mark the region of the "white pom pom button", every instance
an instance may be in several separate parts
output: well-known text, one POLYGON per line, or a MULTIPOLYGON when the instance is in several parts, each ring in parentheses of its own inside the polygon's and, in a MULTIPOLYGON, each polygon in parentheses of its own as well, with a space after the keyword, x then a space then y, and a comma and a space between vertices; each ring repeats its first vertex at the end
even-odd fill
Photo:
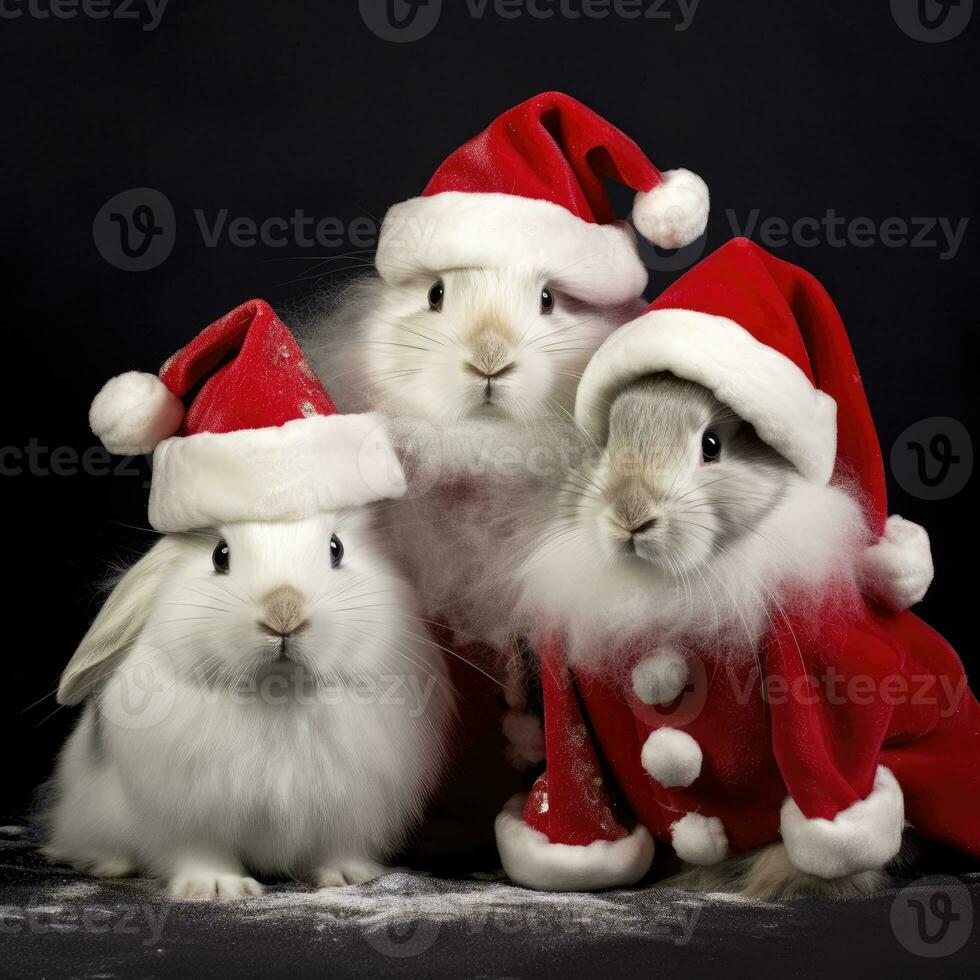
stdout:
POLYGON ((683 655, 676 648, 668 647, 660 650, 655 654, 640 661, 632 671, 632 684, 633 692, 640 701, 649 706, 668 704, 680 696, 683 692, 689 680, 689 666, 683 655))
POLYGON ((718 817, 709 817, 696 813, 689 813, 671 825, 671 842, 677 854, 683 861, 698 865, 709 865, 718 863, 726 857, 728 852, 728 841, 722 822, 718 817))
POLYGON ((685 732, 673 728, 665 727, 651 732, 646 741, 641 752, 641 763, 646 772, 663 787, 688 787, 700 776, 703 760, 701 748, 695 739, 685 732))

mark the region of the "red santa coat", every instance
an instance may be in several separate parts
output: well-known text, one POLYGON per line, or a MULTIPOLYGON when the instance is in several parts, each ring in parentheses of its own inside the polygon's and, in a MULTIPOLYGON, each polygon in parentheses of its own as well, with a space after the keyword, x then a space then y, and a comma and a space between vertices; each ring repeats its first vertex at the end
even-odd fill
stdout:
MULTIPOLYGON (((532 887, 562 890, 603 888, 634 883, 650 869, 655 839, 672 845, 683 860, 705 865, 782 838, 795 866, 828 879, 883 866, 898 853, 905 822, 927 836, 980 855, 980 711, 957 655, 943 639, 910 612, 894 612, 859 596, 851 584, 846 595, 830 588, 826 602, 777 615, 752 657, 732 663, 680 643, 666 649, 651 635, 618 658, 631 669, 622 683, 572 667, 564 651, 561 622, 538 645, 543 684, 546 768, 526 800, 514 797, 497 818, 497 840, 505 869, 514 880, 532 887)), ((881 453, 849 342, 833 302, 814 278, 744 240, 734 240, 698 265, 634 321, 613 334, 592 360, 580 386, 575 416, 600 446, 606 438, 606 413, 617 391, 636 378, 665 369, 710 388, 817 486, 844 479, 859 486, 870 530, 882 536, 882 551, 897 545, 907 528, 900 518, 888 518, 881 453)), ((925 552, 904 551, 908 577, 921 575, 928 559, 925 552)))
POLYGON ((498 841, 510 876, 532 887, 591 888, 633 883, 647 872, 654 850, 646 835, 674 846, 681 859, 706 865, 782 838, 796 867, 827 879, 882 866, 898 853, 905 822, 924 835, 980 855, 980 711, 956 654, 942 638, 911 613, 889 614, 864 603, 846 617, 822 609, 819 629, 791 617, 762 639, 759 662, 723 663, 697 651, 660 648, 653 637, 634 650, 627 682, 621 684, 569 668, 558 634, 541 643, 547 767, 518 813, 514 804, 498 818, 498 841), (572 867, 556 844, 582 849, 572 867))

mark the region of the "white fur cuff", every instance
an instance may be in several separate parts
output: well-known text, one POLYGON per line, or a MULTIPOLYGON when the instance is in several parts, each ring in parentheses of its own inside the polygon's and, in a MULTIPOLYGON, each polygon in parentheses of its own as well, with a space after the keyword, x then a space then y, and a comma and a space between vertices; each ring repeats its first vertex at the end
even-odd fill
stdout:
POLYGON ((827 879, 883 868, 900 850, 904 822, 904 798, 900 787, 892 772, 883 766, 878 766, 872 791, 868 796, 838 813, 833 820, 805 817, 793 799, 789 796, 782 806, 780 830, 790 861, 801 871, 827 879))
POLYGON ((510 798, 495 821, 496 839, 503 867, 512 881, 529 888, 547 891, 591 891, 634 884, 646 874, 652 862, 655 842, 646 828, 638 824, 628 836, 616 841, 598 840, 586 845, 553 844, 546 835, 529 827, 523 819, 524 796, 518 794, 510 798))
POLYGON ((379 274, 389 283, 398 284, 449 269, 465 267, 513 267, 531 269, 559 289, 580 300, 602 306, 615 306, 640 298, 649 278, 640 258, 632 228, 625 222, 599 224, 579 218, 566 208, 549 201, 525 198, 510 194, 446 192, 411 199, 389 208, 383 223, 375 261, 379 274))
POLYGON ((882 538, 863 553, 860 564, 861 590, 894 612, 904 611, 922 600, 933 580, 934 569, 929 536, 924 528, 897 515, 888 516, 882 538))
POLYGON ((758 436, 793 464, 806 479, 824 486, 832 477, 837 451, 836 401, 814 386, 805 373, 788 357, 757 340, 748 330, 728 318, 682 309, 658 309, 646 313, 615 331, 592 358, 582 376, 576 399, 576 420, 600 446, 607 440, 609 408, 616 394, 636 379, 665 370, 707 388, 736 413, 755 427, 758 436))
POLYGON ((239 521, 290 521, 303 519, 318 512, 362 505, 383 499, 400 497, 405 491, 405 477, 389 441, 382 415, 381 414, 314 416, 293 420, 280 426, 177 437, 160 442, 154 453, 149 518, 154 528, 163 532, 179 532, 239 521))

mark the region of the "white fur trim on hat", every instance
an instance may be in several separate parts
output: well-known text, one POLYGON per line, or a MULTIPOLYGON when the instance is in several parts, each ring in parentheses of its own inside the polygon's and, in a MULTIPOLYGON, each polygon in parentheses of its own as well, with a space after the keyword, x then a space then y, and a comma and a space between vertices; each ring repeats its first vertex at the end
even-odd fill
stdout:
POLYGON ((598 840, 586 845, 553 844, 546 835, 530 827, 523 819, 524 796, 518 794, 509 799, 495 821, 496 840, 504 870, 515 883, 538 890, 553 891, 589 891, 632 885, 641 879, 651 867, 654 851, 654 841, 647 829, 638 823, 628 836, 615 841, 598 840))
POLYGON ((648 735, 641 752, 641 763, 645 771, 664 788, 681 787, 685 788, 691 786, 700 774, 703 762, 702 750, 697 742, 689 733, 665 726, 652 732, 648 735))
POLYGON ((97 394, 90 407, 89 422, 92 431, 110 452, 123 455, 135 455, 152 452, 160 441, 171 436, 179 429, 184 417, 184 404, 156 375, 137 371, 130 371, 110 379, 97 394))
POLYGON ((665 705, 673 701, 682 694, 689 680, 689 668, 686 658, 675 647, 666 647, 640 661, 634 668, 631 675, 632 689, 637 698, 646 705, 665 705))
POLYGON ((708 817, 699 813, 691 812, 672 824, 670 828, 672 844, 677 854, 683 861, 697 865, 710 865, 718 863, 726 857, 728 852, 728 840, 721 820, 717 817, 708 817))
POLYGON ((924 528, 897 515, 892 515, 887 518, 882 538, 863 552, 860 561, 859 570, 862 592, 874 598, 889 609, 896 612, 903 611, 923 600, 935 576, 929 536, 924 528))
POLYGON ((414 198, 391 207, 384 218, 376 258, 376 266, 383 279, 394 284, 451 269, 467 267, 525 267, 543 275, 549 283, 578 299, 599 305, 618 305, 640 297, 648 281, 648 273, 640 259, 633 230, 626 222, 600 224, 583 220, 564 207, 548 201, 496 193, 445 192, 426 197, 414 198))
POLYGON ((162 532, 184 531, 238 521, 296 521, 321 511, 366 504, 380 499, 401 497, 405 489, 405 477, 391 446, 382 415, 375 414, 316 416, 293 420, 280 426, 223 433, 201 433, 164 440, 154 452, 149 514, 151 526, 162 532))
POLYGON ((868 796, 836 814, 832 820, 806 817, 792 798, 788 797, 782 806, 780 830, 790 862, 801 871, 828 879, 882 868, 897 855, 901 845, 904 822, 904 799, 900 786, 892 773, 885 766, 878 766, 872 791, 868 796))
POLYGON ((648 241, 662 248, 671 249, 681 248, 694 242, 704 233, 707 225, 710 203, 708 187, 700 176, 686 169, 678 169, 663 172, 661 182, 648 191, 636 193, 632 219, 638 231, 648 241))
POLYGON ((759 437, 792 463, 805 478, 819 485, 827 484, 833 472, 836 454, 836 403, 829 395, 819 390, 791 359, 754 338, 747 330, 728 318, 682 309, 651 310, 615 331, 596 352, 583 373, 576 400, 576 420, 600 446, 606 442, 610 403, 623 388, 642 377, 664 371, 706 387, 742 418, 753 425, 759 437))

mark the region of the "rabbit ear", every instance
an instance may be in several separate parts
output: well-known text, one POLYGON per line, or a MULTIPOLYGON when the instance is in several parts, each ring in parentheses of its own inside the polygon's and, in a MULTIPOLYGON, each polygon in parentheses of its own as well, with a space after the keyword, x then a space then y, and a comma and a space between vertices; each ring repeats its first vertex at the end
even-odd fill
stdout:
POLYGON ((145 624, 160 586, 183 552, 178 539, 167 535, 122 576, 100 611, 62 674, 56 699, 60 705, 76 705, 94 690, 97 682, 110 673, 126 651, 138 638, 145 624))

